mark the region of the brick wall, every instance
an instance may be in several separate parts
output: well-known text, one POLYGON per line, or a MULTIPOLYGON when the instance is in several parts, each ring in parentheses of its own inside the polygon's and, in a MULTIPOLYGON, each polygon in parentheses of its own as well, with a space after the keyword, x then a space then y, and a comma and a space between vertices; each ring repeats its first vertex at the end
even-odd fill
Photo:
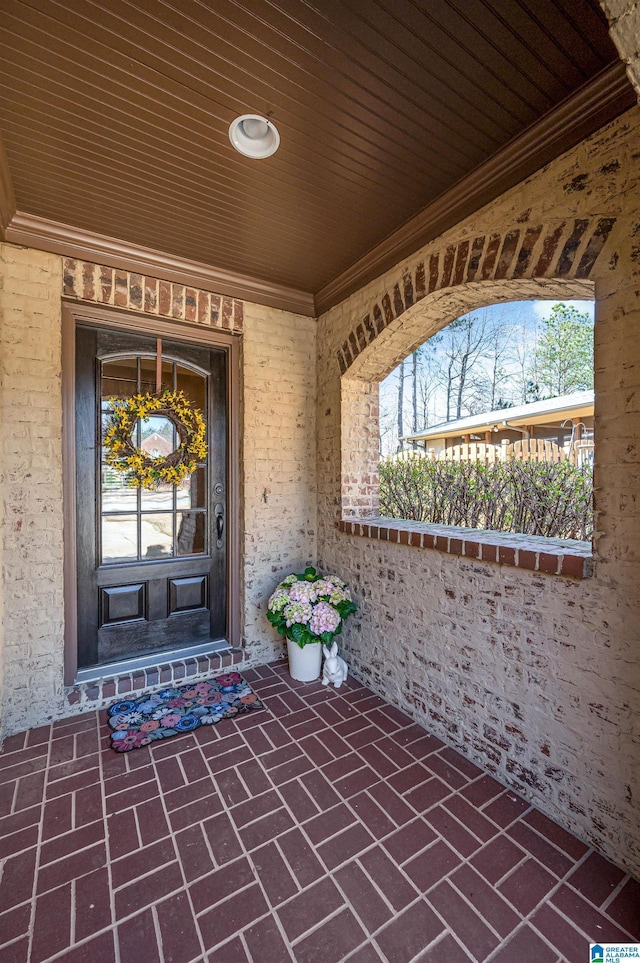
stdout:
POLYGON ((3 727, 14 731, 46 718, 62 705, 63 627, 62 564, 63 560, 60 354, 61 348, 60 311, 61 266, 59 257, 2 244, 0 248, 0 415, 2 426, 2 462, 0 472, 0 550, 2 554, 0 656, 4 683, 2 697, 3 727))
MULTIPOLYGON (((634 110, 319 319, 317 369, 317 435, 313 408, 315 323, 270 309, 244 304, 243 630, 252 660, 269 659, 281 651, 272 630, 263 624, 264 601, 281 575, 314 558, 316 466, 318 479, 318 564, 349 579, 362 606, 344 634, 347 653, 359 675, 553 816, 638 874, 640 639, 638 116, 634 110), (490 288, 481 284, 515 284, 497 296, 518 296, 518 283, 499 277, 500 257, 493 262, 493 277, 439 286, 416 301, 421 264, 449 249, 473 258, 473 239, 498 234, 505 245, 519 224, 569 224, 565 246, 579 219, 597 225, 602 218, 616 218, 590 274, 597 296, 596 350, 598 530, 596 575, 585 582, 339 533, 344 483, 357 509, 375 507, 375 380, 424 337, 485 297, 490 288), (373 340, 364 321, 397 285, 404 311, 397 309, 373 340), (354 333, 358 357, 342 372, 337 354, 354 333), (403 278, 412 277, 413 304, 403 278)), ((62 687, 62 537, 60 475, 60 293, 64 284, 61 258, 6 245, 2 249, 2 659, 6 731, 14 731, 66 712, 62 687)), ((75 296, 116 305, 113 285, 107 297, 100 266, 71 271, 75 296)), ((144 311, 147 284, 132 276, 120 285, 128 307, 144 311)), ((556 277, 528 278, 526 295, 559 294, 556 277)), ((170 300, 167 315, 188 318, 200 292, 170 300)), ((544 236, 517 235, 535 264, 544 236)), ((579 265, 593 236, 576 238, 579 265)), ((459 278, 455 253, 448 283, 459 278)))
MULTIPOLYGON (((223 328, 243 336, 242 402, 241 539, 243 594, 241 607, 244 665, 271 660, 282 654, 281 640, 264 619, 264 601, 283 575, 315 558, 315 322, 311 319, 123 271, 4 244, 0 248, 0 288, 2 325, 0 335, 2 449, 0 467, 2 516, 0 531, 0 684, 4 676, 0 736, 93 707, 113 697, 112 687, 87 686, 65 691, 63 684, 63 553, 61 405, 61 296, 223 328)), ((132 688, 128 677, 120 684, 132 688)))
POLYGON ((359 676, 391 700, 613 859, 640 874, 640 741, 640 498, 640 311, 638 238, 640 219, 637 161, 640 151, 639 112, 634 109, 320 318, 318 333, 318 546, 320 567, 336 571, 350 582, 360 603, 360 614, 345 628, 344 652, 359 676), (375 415, 372 386, 423 340, 468 309, 507 298, 588 296, 596 288, 595 354, 597 463, 597 539, 594 577, 578 581, 340 532, 337 523, 342 513, 353 517, 374 513, 375 415), (472 262, 475 240, 486 239, 477 265, 472 262), (546 239, 555 239, 554 258, 543 260, 546 239), (604 219, 611 229, 600 246, 597 231, 604 219), (491 265, 484 271, 490 238, 496 237, 491 265), (500 266, 503 252, 511 267, 500 266))
POLYGON ((316 387, 315 372, 316 326, 315 320, 252 304, 245 307, 244 350, 244 418, 245 434, 243 474, 243 570, 245 601, 244 634, 246 643, 264 662, 282 655, 282 644, 276 632, 266 621, 266 601, 278 582, 290 572, 302 570, 316 559, 316 452, 315 409, 316 387))
POLYGON ((621 60, 627 64, 627 75, 640 95, 640 3, 636 0, 600 0, 600 5, 609 19, 610 33, 620 55, 621 60))

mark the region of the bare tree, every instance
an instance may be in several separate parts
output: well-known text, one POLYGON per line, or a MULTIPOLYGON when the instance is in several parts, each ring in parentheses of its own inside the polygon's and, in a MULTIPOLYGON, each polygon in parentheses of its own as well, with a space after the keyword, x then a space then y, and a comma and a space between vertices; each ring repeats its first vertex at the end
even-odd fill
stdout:
POLYGON ((398 446, 398 450, 402 450, 404 446, 402 439, 404 434, 403 424, 404 412, 404 389, 405 369, 403 360, 398 368, 398 390, 397 413, 398 446))
POLYGON ((413 433, 417 433, 418 410, 417 403, 418 371, 419 351, 415 350, 412 355, 412 429, 413 433))
POLYGON ((381 404, 379 420, 379 448, 380 456, 384 457, 391 454, 396 451, 397 445, 397 428, 395 411, 386 407, 381 404))
POLYGON ((539 379, 537 371, 538 324, 528 325, 514 323, 511 341, 512 349, 510 361, 513 372, 512 378, 515 389, 514 402, 524 404, 539 400, 539 379))
POLYGON ((407 431, 416 432, 443 421, 517 404, 526 404, 544 397, 553 362, 560 371, 565 362, 574 370, 579 361, 581 381, 563 376, 562 390, 576 390, 578 385, 588 381, 581 372, 593 364, 585 346, 592 337, 592 324, 568 306, 559 305, 551 310, 551 318, 539 323, 524 307, 513 305, 497 305, 460 317, 416 350, 394 371, 381 395, 381 418, 387 409, 391 414, 385 440, 387 450, 400 450, 406 446, 398 440, 407 431))
POLYGON ((455 320, 434 339, 439 346, 443 356, 442 374, 441 376, 446 397, 446 421, 462 417, 471 377, 478 362, 483 356, 489 344, 490 338, 487 313, 485 310, 481 315, 469 314, 455 320))
POLYGON ((420 346, 414 354, 417 358, 417 387, 415 404, 416 408, 415 413, 416 431, 426 429, 437 420, 434 408, 434 400, 439 390, 439 381, 440 367, 436 356, 434 344, 432 340, 420 346))
POLYGON ((514 335, 518 326, 500 316, 493 319, 490 315, 487 320, 486 343, 483 353, 481 370, 474 377, 475 391, 467 403, 471 414, 507 407, 513 404, 514 350, 514 335))

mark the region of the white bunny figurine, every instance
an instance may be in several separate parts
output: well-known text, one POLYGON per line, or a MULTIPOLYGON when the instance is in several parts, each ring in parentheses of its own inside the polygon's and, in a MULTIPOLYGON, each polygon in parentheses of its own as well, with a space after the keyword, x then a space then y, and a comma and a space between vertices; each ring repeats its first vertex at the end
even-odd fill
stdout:
POLYGON ((338 656, 338 651, 337 642, 334 641, 330 651, 323 643, 323 650, 325 657, 325 661, 323 667, 323 677, 322 684, 325 686, 332 682, 337 690, 347 678, 348 666, 344 659, 338 656))

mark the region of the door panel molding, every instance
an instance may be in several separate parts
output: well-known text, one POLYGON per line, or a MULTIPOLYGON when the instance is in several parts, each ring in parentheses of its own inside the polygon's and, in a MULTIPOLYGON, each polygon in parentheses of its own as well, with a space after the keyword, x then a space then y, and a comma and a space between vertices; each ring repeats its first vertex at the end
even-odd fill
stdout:
POLYGON ((124 622, 140 621, 145 619, 147 606, 146 597, 146 582, 138 583, 138 584, 100 588, 99 592, 102 611, 101 620, 102 624, 112 624, 124 622))
MULTIPOLYGON (((154 316, 135 314, 108 306, 102 307, 63 300, 62 309, 63 488, 64 524, 64 595, 65 613, 64 636, 64 683, 68 686, 74 685, 78 677, 77 571, 78 563, 76 544, 76 425, 75 414, 76 392, 75 364, 76 346, 76 327, 80 325, 163 338, 206 347, 223 349, 226 354, 227 398, 227 445, 228 460, 226 536, 227 546, 227 641, 232 648, 240 646, 240 449, 240 374, 241 340, 239 336, 220 330, 180 321, 176 322, 154 316)), ((158 662, 167 661, 170 654, 159 652, 158 662)), ((178 576, 182 573, 177 567, 174 575, 178 576)))

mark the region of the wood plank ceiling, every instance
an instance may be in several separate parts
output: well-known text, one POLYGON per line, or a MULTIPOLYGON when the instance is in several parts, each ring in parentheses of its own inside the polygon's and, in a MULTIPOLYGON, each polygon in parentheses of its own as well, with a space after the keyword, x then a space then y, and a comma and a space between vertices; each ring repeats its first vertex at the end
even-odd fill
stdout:
MULTIPOLYGON (((188 0, 2 0, 0 7, 0 124, 19 212, 316 295, 324 307, 346 290, 334 280, 423 208, 427 207, 595 78, 614 78, 614 95, 552 143, 556 154, 633 103, 597 0, 188 0), (268 115, 281 131, 281 149, 268 160, 248 160, 232 150, 227 133, 230 120, 244 111, 268 115)), ((510 182, 550 159, 533 144, 510 182)), ((494 195, 510 184, 507 175, 490 186, 494 195)))

